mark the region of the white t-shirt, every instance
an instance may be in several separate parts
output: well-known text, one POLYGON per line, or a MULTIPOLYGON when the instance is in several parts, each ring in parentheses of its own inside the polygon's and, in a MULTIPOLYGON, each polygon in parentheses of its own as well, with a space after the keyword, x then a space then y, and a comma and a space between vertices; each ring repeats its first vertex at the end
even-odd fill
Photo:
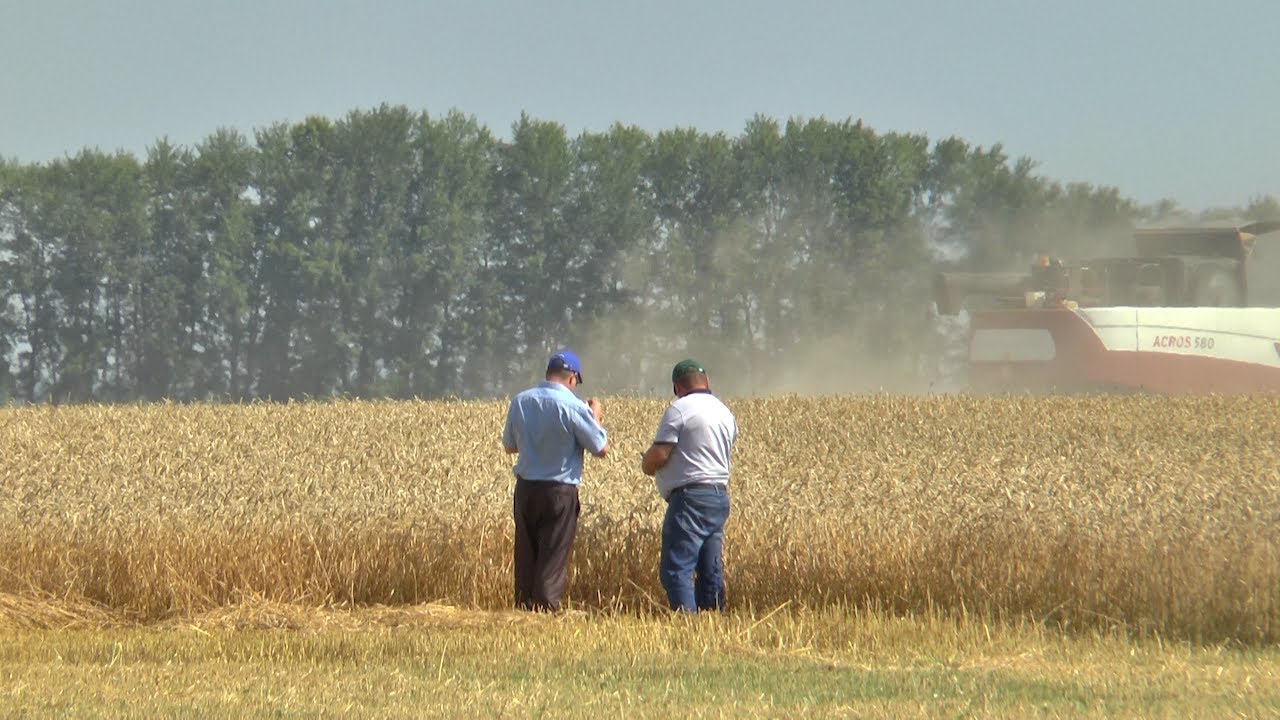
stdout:
POLYGON ((658 491, 666 499, 675 488, 694 482, 727 484, 730 476, 730 455, 737 436, 736 420, 728 407, 710 392, 695 391, 673 402, 663 414, 655 439, 656 443, 670 443, 675 445, 669 461, 655 475, 658 491))

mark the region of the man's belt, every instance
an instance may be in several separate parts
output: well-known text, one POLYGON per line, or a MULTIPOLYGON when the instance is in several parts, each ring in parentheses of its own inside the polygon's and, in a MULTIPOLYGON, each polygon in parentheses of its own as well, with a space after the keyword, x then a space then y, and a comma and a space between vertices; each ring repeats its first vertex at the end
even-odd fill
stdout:
POLYGON ((696 481, 679 486, 670 491, 673 493, 688 489, 703 488, 723 488, 727 489, 727 483, 721 483, 701 481, 696 481))

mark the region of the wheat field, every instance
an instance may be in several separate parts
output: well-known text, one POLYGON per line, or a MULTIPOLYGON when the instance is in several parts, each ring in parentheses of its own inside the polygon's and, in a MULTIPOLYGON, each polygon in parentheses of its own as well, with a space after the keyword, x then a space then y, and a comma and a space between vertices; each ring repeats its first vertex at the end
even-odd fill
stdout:
MULTIPOLYGON (((1205 641, 1274 642, 1280 638, 1280 404, 1276 397, 914 397, 886 396, 730 398, 742 430, 735 455, 726 555, 731 611, 764 614, 780 608, 864 608, 896 614, 940 612, 1090 631, 1104 629, 1205 641)), ((342 402, 293 404, 28 407, 0 410, 0 619, 17 624, 52 605, 92 607, 99 622, 150 622, 258 600, 320 607, 438 603, 477 609, 506 609, 511 603, 511 460, 499 447, 506 402, 342 402)), ((615 613, 660 612, 666 604, 656 574, 663 503, 638 467, 666 400, 606 397, 605 420, 614 450, 606 460, 588 459, 568 596, 574 608, 615 613)))

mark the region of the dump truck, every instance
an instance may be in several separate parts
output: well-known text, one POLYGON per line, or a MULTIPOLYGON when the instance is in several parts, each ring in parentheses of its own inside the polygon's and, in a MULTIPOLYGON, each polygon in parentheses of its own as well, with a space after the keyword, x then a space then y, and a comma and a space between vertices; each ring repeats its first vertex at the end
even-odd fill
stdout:
POLYGON ((1020 392, 1147 392, 1164 394, 1280 392, 1280 241, 1280 237, 1261 237, 1280 231, 1280 220, 1227 227, 1175 227, 1138 229, 1134 234, 1136 255, 1069 262, 1043 255, 1026 273, 939 273, 934 279, 934 300, 940 315, 954 315, 964 311, 969 315, 967 366, 968 385, 973 391, 1020 392))

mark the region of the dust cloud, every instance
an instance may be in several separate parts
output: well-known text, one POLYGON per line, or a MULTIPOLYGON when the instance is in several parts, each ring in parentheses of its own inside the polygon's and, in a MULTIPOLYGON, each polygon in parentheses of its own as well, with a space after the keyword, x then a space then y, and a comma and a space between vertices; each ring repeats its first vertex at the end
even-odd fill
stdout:
POLYGON ((744 250, 742 238, 719 237, 710 251, 711 265, 703 274, 720 279, 749 276, 750 288, 709 281, 699 289, 696 302, 703 308, 736 307, 736 336, 722 328, 722 320, 695 324, 688 309, 689 297, 672 300, 665 289, 648 285, 654 258, 634 258, 624 273, 633 288, 643 288, 634 304, 578 330, 578 350, 587 364, 585 393, 668 398, 672 393, 670 374, 673 364, 691 356, 707 367, 714 392, 725 397, 757 397, 789 394, 815 396, 882 393, 919 394, 959 390, 960 386, 945 368, 955 346, 964 341, 955 318, 937 318, 929 286, 936 264, 932 259, 894 271, 910 280, 896 292, 865 293, 860 302, 848 302, 849 286, 857 280, 837 278, 835 292, 844 295, 845 311, 832 310, 822 323, 804 314, 800 297, 813 297, 813 273, 831 274, 831 268, 770 268, 744 250), (782 303, 791 322, 774 323, 771 336, 761 328, 760 319, 769 313, 768 302, 782 303), (837 332, 821 332, 823 328, 837 327, 837 332))
POLYGON ((1280 308, 1280 231, 1257 236, 1247 267, 1248 297, 1250 305, 1265 307, 1280 308))
POLYGON ((725 397, 758 397, 784 395, 820 396, 881 393, 918 394, 959 390, 958 384, 939 375, 931 379, 915 366, 923 361, 919 356, 879 354, 863 339, 852 334, 818 339, 794 346, 771 361, 751 358, 751 354, 717 346, 712 342, 693 339, 681 345, 675 337, 661 338, 655 332, 626 330, 643 327, 642 323, 617 323, 611 326, 597 325, 592 340, 582 345, 584 361, 588 364, 589 393, 670 398, 672 391, 670 373, 674 364, 687 357, 695 358, 707 368, 714 392, 725 397))

